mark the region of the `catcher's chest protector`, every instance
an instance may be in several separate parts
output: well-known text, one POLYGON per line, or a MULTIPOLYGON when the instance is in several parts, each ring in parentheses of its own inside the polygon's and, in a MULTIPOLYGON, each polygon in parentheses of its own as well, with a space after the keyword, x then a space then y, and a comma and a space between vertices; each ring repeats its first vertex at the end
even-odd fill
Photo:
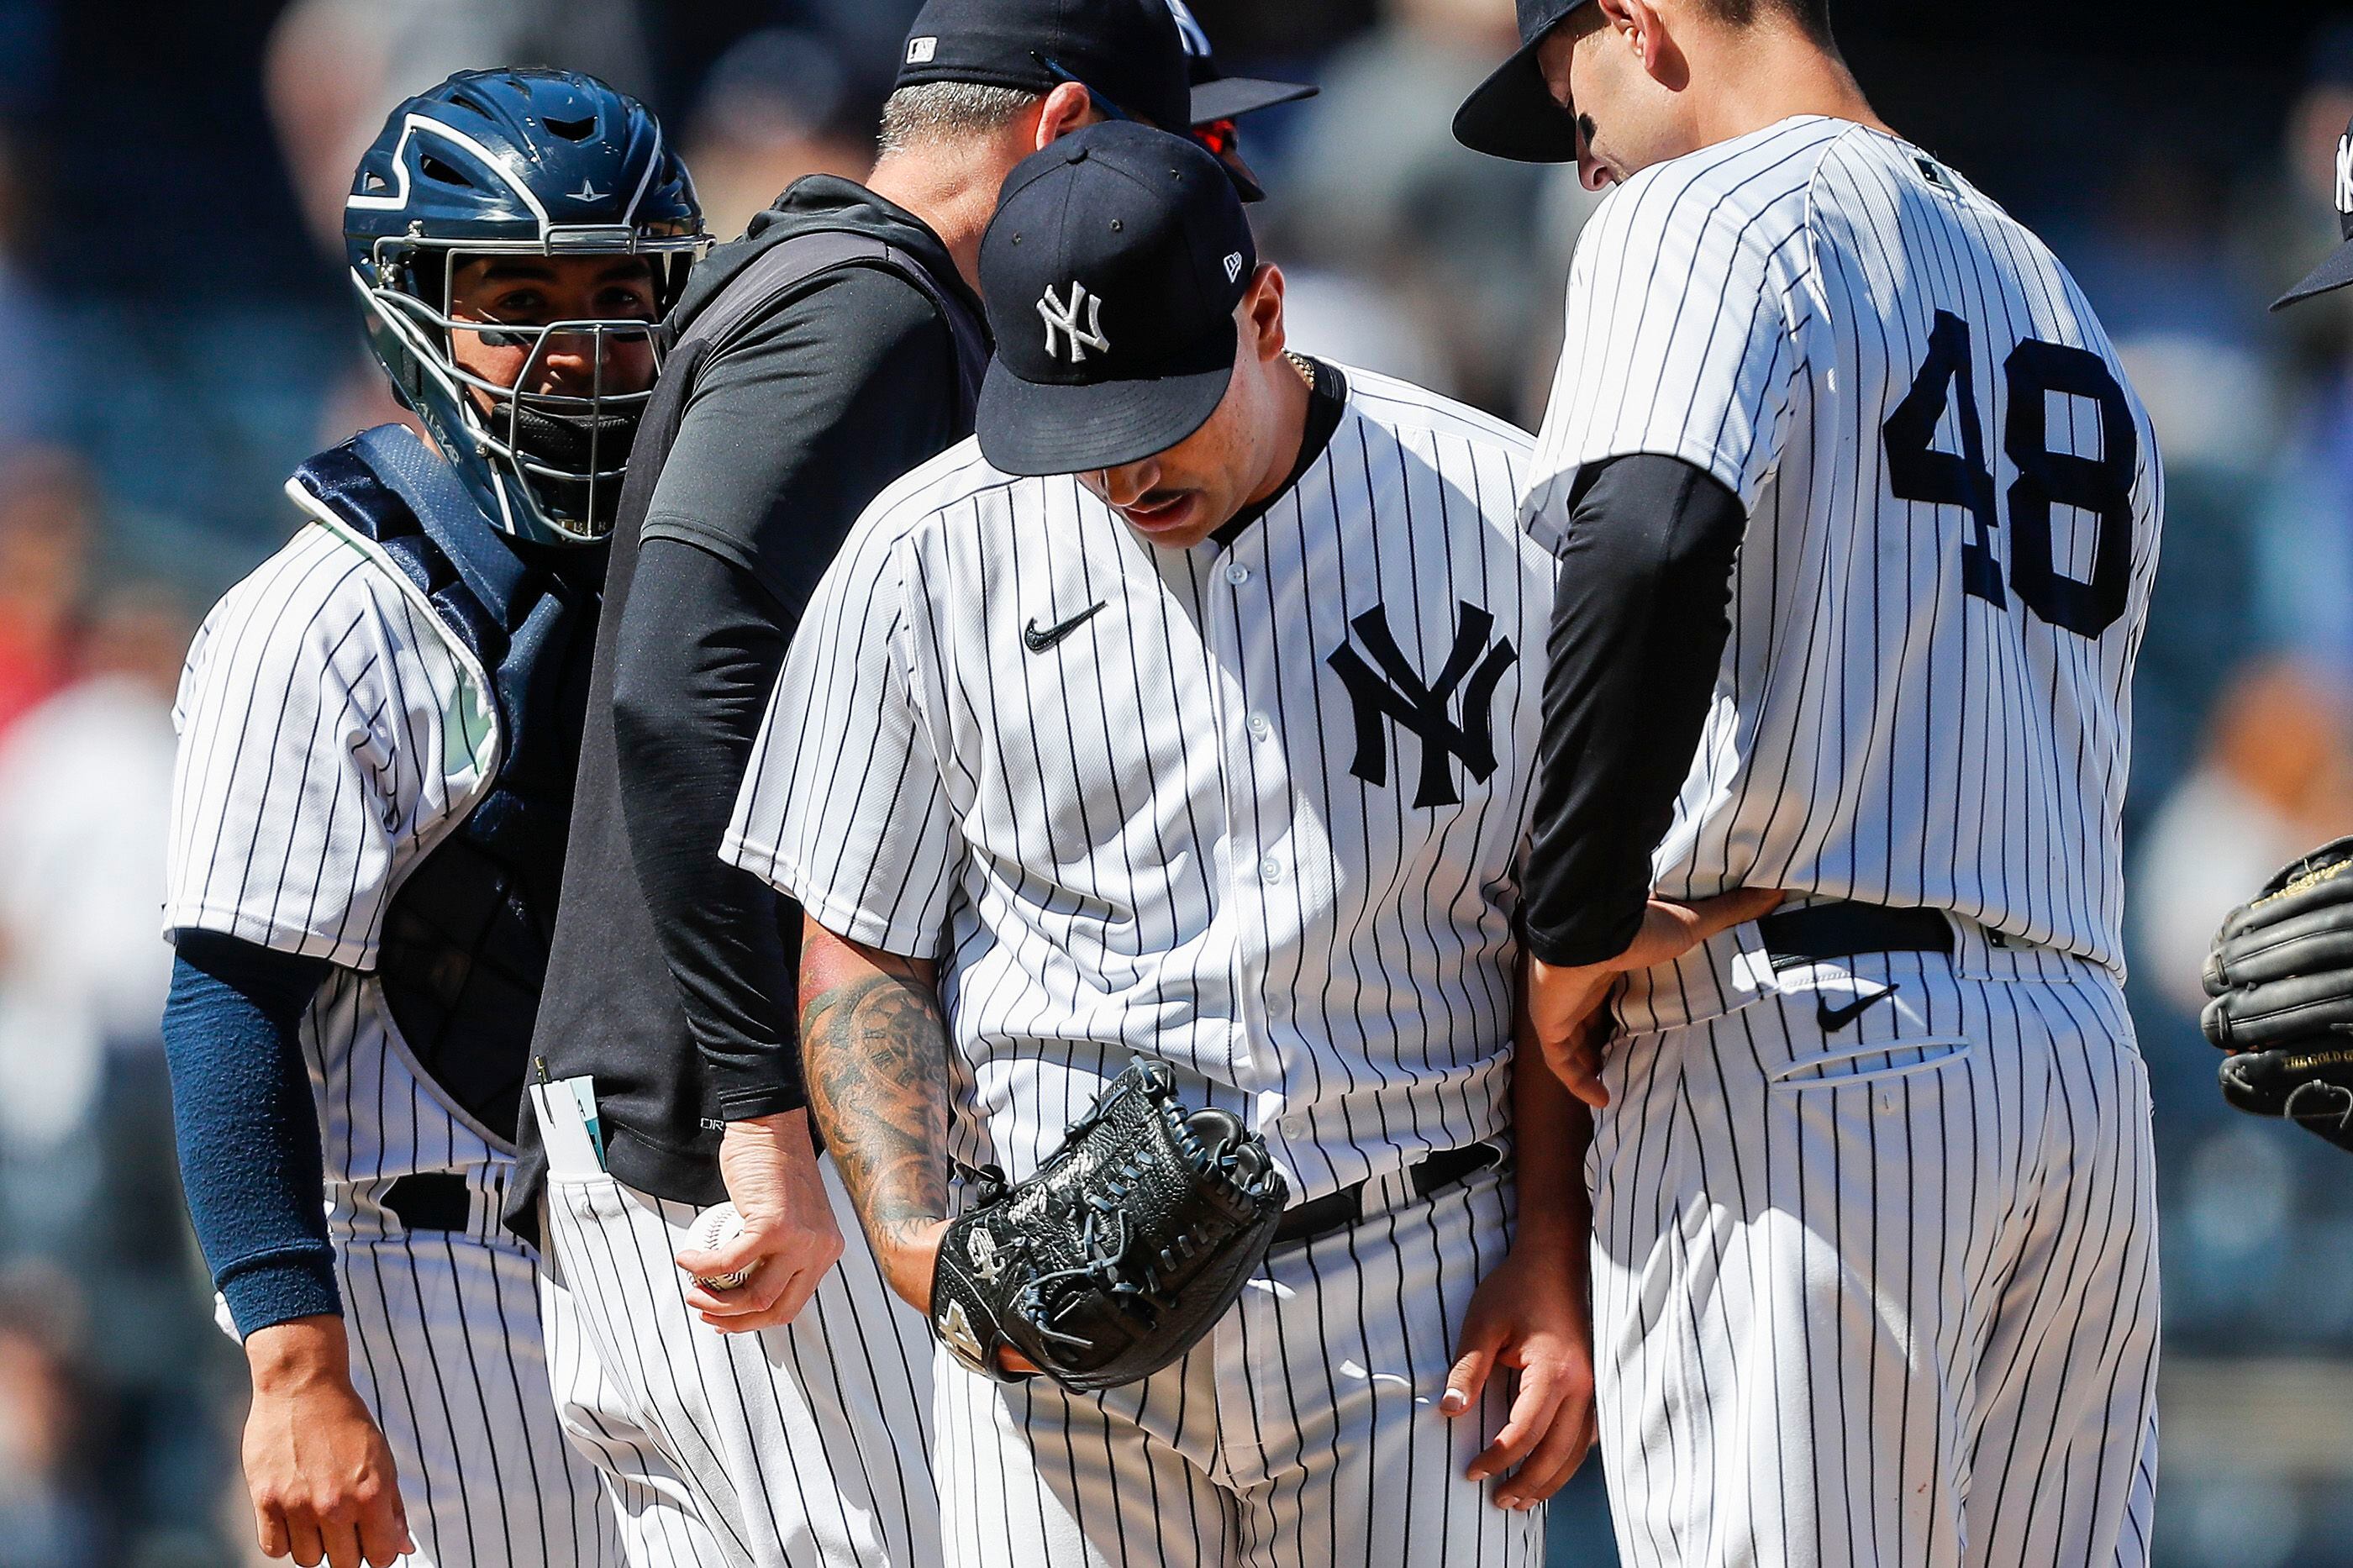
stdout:
POLYGON ((393 1021, 417 1064, 459 1107, 503 1145, 518 1123, 522 1085, 554 930, 599 606, 596 595, 522 560, 486 520, 446 465, 404 427, 375 428, 303 465, 296 480, 349 525, 377 543, 430 602, 443 624, 490 674, 503 741, 495 781, 468 816, 406 878, 387 910, 377 973, 393 1021))

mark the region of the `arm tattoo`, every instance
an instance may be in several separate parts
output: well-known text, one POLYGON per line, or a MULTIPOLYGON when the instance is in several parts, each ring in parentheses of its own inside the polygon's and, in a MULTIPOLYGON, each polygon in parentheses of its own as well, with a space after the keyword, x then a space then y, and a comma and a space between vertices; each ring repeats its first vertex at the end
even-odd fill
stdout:
POLYGON ((929 977, 903 961, 871 952, 865 955, 881 973, 849 980, 816 995, 804 1009, 801 1039, 810 1103, 860 1217, 878 1247, 947 1213, 948 1035, 945 1021, 929 977))

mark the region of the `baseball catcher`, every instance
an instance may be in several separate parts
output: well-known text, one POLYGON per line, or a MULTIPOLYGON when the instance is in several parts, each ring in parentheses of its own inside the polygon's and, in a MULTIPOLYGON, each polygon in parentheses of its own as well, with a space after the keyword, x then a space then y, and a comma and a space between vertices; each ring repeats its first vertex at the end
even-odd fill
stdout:
POLYGON ((1143 1379, 1179 1360, 1231 1306, 1269 1248, 1288 1193, 1261 1141, 1226 1110, 1190 1110, 1177 1099, 1173 1074, 1164 1066, 1138 1062, 1118 1076, 1034 1175, 1011 1186, 995 1167, 977 1172, 979 1201, 944 1233, 933 1289, 932 1320, 947 1347, 973 1370, 1005 1379, 998 1354, 1006 1346, 1073 1392, 1094 1392, 1143 1379))

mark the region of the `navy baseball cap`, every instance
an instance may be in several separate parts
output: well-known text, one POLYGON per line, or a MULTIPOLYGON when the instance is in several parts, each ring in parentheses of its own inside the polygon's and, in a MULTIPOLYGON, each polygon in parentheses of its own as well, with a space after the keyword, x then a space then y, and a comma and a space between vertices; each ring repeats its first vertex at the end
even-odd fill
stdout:
POLYGON ((2273 304, 2274 311, 2353 282, 2353 124, 2349 126, 2338 147, 2336 166, 2336 200, 2339 212, 2340 232, 2346 242, 2300 283, 2273 304))
POLYGON ((1043 94, 1070 80, 1085 86, 1108 112, 1176 132, 1191 124, 1191 84, 1187 54, 1167 0, 927 0, 910 29, 894 86, 901 88, 932 82, 970 82, 1043 94))
POLYGON ((1193 140, 1114 121, 1080 131, 1027 159, 1009 177, 979 256, 981 292, 996 346, 977 406, 981 452, 1000 471, 1021 476, 1081 473, 1134 463, 1175 447, 1208 422, 1229 385, 1240 344, 1234 312, 1257 272, 1257 251, 1239 194, 1222 165, 1193 140))
POLYGON ((1457 141, 1469 149, 1512 161, 1545 163, 1575 162, 1578 153, 1575 117, 1555 99, 1539 65, 1538 51, 1546 36, 1588 0, 1516 0, 1522 47, 1492 74, 1461 105, 1451 126, 1457 141))

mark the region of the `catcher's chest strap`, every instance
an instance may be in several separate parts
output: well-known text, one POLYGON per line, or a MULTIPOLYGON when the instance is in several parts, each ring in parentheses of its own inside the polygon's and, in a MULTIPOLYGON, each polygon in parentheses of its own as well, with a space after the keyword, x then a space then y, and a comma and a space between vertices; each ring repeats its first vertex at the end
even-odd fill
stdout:
MULTIPOLYGON (((1300 1243, 1359 1223, 1377 1211, 1367 1209, 1367 1194, 1375 1190, 1375 1183, 1360 1182, 1326 1195, 1294 1205, 1286 1210, 1275 1232, 1274 1246, 1300 1243)), ((1416 1198, 1425 1198, 1502 1163, 1503 1147, 1493 1142, 1472 1144, 1431 1155, 1404 1171, 1404 1178, 1416 1198)))

